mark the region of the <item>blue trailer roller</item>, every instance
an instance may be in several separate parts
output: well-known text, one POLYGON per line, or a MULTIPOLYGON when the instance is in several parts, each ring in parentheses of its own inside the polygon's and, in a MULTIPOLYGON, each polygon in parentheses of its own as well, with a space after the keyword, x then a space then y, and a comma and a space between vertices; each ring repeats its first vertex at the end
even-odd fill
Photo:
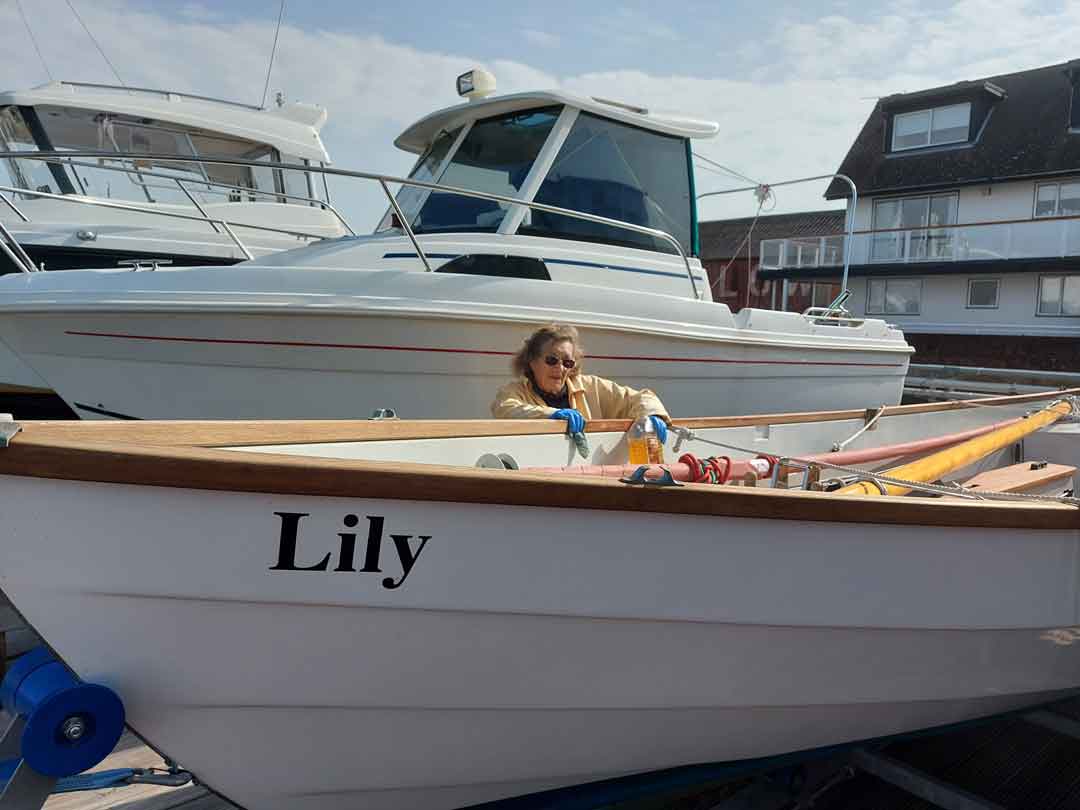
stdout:
POLYGON ((17 659, 0 684, 0 702, 9 714, 25 719, 20 741, 21 759, 36 772, 55 778, 76 775, 100 763, 112 751, 123 732, 125 720, 124 706, 115 692, 105 686, 81 682, 45 648, 38 648, 17 659))

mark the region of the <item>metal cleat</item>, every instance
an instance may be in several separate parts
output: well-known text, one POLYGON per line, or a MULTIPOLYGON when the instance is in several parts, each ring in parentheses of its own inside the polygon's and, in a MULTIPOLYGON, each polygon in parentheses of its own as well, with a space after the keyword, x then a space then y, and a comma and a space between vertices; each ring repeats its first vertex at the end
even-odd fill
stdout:
POLYGON ((0 450, 8 447, 12 438, 22 430, 21 425, 14 421, 13 414, 4 413, 0 413, 0 450))
POLYGON ((640 465, 630 476, 618 479, 624 484, 651 487, 682 487, 684 485, 674 479, 669 469, 662 467, 660 476, 656 478, 648 478, 647 474, 650 470, 649 465, 640 465))

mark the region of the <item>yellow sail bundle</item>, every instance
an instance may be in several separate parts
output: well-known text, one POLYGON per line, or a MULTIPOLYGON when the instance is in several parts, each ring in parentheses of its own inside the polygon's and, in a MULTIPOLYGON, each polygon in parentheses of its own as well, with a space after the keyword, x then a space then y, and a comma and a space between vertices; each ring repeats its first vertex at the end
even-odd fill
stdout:
MULTIPOLYGON (((887 470, 882 474, 888 477, 923 483, 938 481, 944 476, 970 465, 991 454, 1008 446, 1072 413, 1074 408, 1069 401, 1060 400, 1020 421, 910 463, 887 470)), ((861 481, 836 490, 840 494, 865 495, 904 495, 911 492, 911 488, 893 484, 861 481)))

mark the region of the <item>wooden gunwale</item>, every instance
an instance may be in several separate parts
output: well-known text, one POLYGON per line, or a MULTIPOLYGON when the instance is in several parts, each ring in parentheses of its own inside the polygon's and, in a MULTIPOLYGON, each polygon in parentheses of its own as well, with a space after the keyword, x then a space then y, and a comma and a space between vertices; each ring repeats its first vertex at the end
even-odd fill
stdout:
MULTIPOLYGON (((1080 530, 1080 508, 1053 503, 971 502, 946 499, 878 498, 759 488, 688 485, 678 488, 644 489, 605 479, 568 479, 542 474, 399 462, 329 459, 265 453, 251 454, 207 446, 168 444, 169 429, 193 439, 255 443, 256 429, 261 427, 260 444, 290 441, 317 441, 459 435, 497 435, 560 432, 560 425, 534 422, 480 421, 419 423, 399 422, 338 423, 341 431, 333 438, 310 430, 328 423, 243 423, 242 427, 225 423, 170 423, 72 426, 64 423, 29 423, 0 454, 0 475, 202 490, 260 493, 629 511, 689 515, 872 524, 1061 530, 1080 530), (119 435, 141 432, 144 439, 158 438, 158 444, 114 440, 119 435)), ((779 416, 679 421, 699 427, 780 422, 779 416)), ((899 406, 893 413, 922 413, 957 409, 955 402, 923 406, 899 406)), ((1063 392, 993 399, 1013 403, 1055 398, 1063 392)), ((782 416, 785 422, 822 421, 822 414, 782 416)), ((862 417, 865 410, 833 412, 831 418, 862 417)), ((593 423, 593 430, 626 425, 621 422, 593 423)))
MULTIPOLYGON (((116 441, 140 445, 198 447, 245 446, 301 443, 309 444, 334 442, 552 434, 565 432, 565 423, 549 420, 524 419, 520 420, 488 419, 484 420, 320 420, 124 421, 20 421, 24 430, 16 438, 22 440, 42 438, 51 441, 105 443, 116 441)), ((718 428, 805 423, 865 418, 867 409, 751 415, 732 417, 695 417, 674 419, 675 424, 692 429, 718 428)), ((1080 387, 1051 392, 887 407, 881 417, 937 413, 987 406, 1033 403, 1070 395, 1080 396, 1080 387)), ((587 424, 587 433, 625 432, 631 420, 593 420, 587 424)))

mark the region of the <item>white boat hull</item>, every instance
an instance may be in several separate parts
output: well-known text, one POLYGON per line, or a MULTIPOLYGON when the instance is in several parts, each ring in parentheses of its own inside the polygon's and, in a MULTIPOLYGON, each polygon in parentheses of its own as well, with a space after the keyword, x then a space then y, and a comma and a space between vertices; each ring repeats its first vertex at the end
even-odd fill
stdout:
POLYGON ((133 727, 216 789, 247 808, 445 808, 636 772, 767 755, 925 728, 1046 702, 1080 686, 1077 602, 1080 538, 1075 530, 976 529, 790 521, 489 505, 234 493, 4 477, 0 478, 6 524, 19 540, 0 545, 0 583, 21 612, 80 675, 118 689, 133 727), (317 566, 327 554, 327 570, 281 570, 290 519, 296 522, 295 568, 317 566), (369 564, 371 518, 383 518, 379 563, 369 564), (341 532, 357 536, 352 566, 343 562, 341 532))
POLYGON ((734 317, 724 305, 644 292, 608 290, 579 284, 414 272, 241 267, 145 273, 68 273, 7 280, 0 303, 0 336, 83 417, 186 418, 356 418, 387 407, 408 418, 487 418, 495 391, 510 378, 510 358, 534 327, 558 319, 582 328, 588 371, 658 392, 671 414, 740 414, 878 406, 899 403, 910 350, 900 334, 877 321, 862 329, 814 325, 796 314, 745 310, 734 317))
POLYGON ((24 393, 45 394, 51 392, 48 384, 0 340, 0 394, 7 393, 24 393))

